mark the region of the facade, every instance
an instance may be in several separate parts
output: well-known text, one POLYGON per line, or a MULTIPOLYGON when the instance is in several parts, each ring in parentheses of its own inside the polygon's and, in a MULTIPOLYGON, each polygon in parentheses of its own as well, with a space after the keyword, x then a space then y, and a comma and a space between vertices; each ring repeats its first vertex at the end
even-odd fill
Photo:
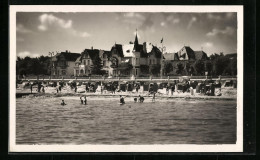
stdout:
MULTIPOLYGON (((188 46, 185 46, 178 51, 179 52, 173 53, 168 53, 164 54, 165 60, 165 64, 170 63, 172 67, 172 70, 168 73, 165 74, 172 75, 178 75, 180 74, 189 75, 196 72, 196 67, 194 66, 196 61, 201 61, 205 62, 209 60, 208 56, 207 55, 204 51, 195 51, 188 46)), ((203 64, 206 65, 206 63, 203 64)))
POLYGON ((101 50, 97 49, 93 49, 93 47, 90 49, 85 49, 77 59, 76 58, 74 69, 74 76, 88 76, 92 74, 93 65, 95 60, 99 57, 100 59, 100 61, 103 67, 103 71, 104 69, 108 74, 109 68, 110 63, 109 63, 108 59, 110 52, 108 51, 101 50))
POLYGON ((139 44, 138 40, 137 35, 136 35, 134 43, 124 44, 125 45, 119 44, 115 44, 111 49, 111 54, 109 59, 111 63, 109 73, 110 76, 128 76, 132 77, 145 76, 150 75, 151 71, 157 67, 160 71, 160 66, 162 58, 163 58, 162 53, 156 46, 154 46, 150 43, 144 42, 143 44, 139 44))
POLYGON ((74 72, 74 68, 76 59, 81 55, 78 53, 72 53, 68 51, 64 51, 66 52, 61 52, 56 54, 56 55, 51 58, 52 67, 51 68, 51 75, 56 76, 73 76, 74 72))

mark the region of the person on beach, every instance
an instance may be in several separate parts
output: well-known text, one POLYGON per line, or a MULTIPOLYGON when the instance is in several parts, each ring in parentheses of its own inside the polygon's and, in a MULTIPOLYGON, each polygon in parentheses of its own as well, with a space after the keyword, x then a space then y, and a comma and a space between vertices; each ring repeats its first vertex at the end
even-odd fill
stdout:
POLYGON ((85 95, 84 98, 84 104, 87 105, 87 100, 85 95))
POLYGON ((59 92, 61 92, 61 85, 59 85, 59 86, 58 89, 59 87, 59 92))
POLYGON ((222 95, 220 87, 216 92, 215 95, 217 96, 221 96, 222 95))
POLYGON ((166 90, 166 95, 170 94, 169 93, 169 85, 167 83, 166 90))
POLYGON ((171 94, 172 96, 175 89, 175 85, 172 85, 171 88, 171 94))
POLYGON ((120 95, 120 104, 125 104, 124 98, 126 98, 120 95))
POLYGON ((193 87, 190 87, 190 94, 193 95, 194 95, 194 92, 193 87))
POLYGON ((31 83, 30 88, 32 94, 32 90, 33 86, 31 83))
POLYGON ((139 102, 142 103, 144 102, 144 96, 143 98, 140 94, 139 97, 139 102))
POLYGON ((135 104, 137 102, 137 98, 135 96, 134 100, 135 104))
POLYGON ((45 93, 45 89, 43 85, 42 88, 42 92, 45 93))
POLYGON ((209 96, 211 93, 210 94, 210 89, 208 89, 205 94, 209 96))
POLYGON ((155 91, 153 94, 152 101, 153 102, 155 102, 155 93, 156 95, 155 91))
POLYGON ((67 104, 63 101, 65 100, 62 100, 61 105, 63 105, 63 106, 67 104))
POLYGON ((136 93, 138 93, 138 91, 140 88, 140 87, 137 83, 136 86, 136 93))
POLYGON ((84 100, 83 102, 82 95, 80 98, 81 104, 83 104, 84 100))
POLYGON ((75 93, 77 93, 77 86, 75 86, 75 93))

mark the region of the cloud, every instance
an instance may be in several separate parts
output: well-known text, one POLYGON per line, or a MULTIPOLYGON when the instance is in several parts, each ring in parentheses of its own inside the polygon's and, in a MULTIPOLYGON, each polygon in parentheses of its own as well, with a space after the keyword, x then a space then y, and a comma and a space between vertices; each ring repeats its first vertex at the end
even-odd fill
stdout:
POLYGON ((73 28, 72 23, 73 23, 72 20, 65 20, 57 17, 51 14, 43 14, 39 16, 40 25, 38 27, 39 30, 42 31, 46 31, 53 27, 60 29, 61 28, 66 30, 73 35, 79 37, 86 38, 92 36, 89 33, 84 31, 85 32, 77 31, 77 30, 73 28))
POLYGON ((193 23, 197 21, 197 18, 196 17, 192 17, 189 22, 187 28, 188 29, 190 29, 192 27, 193 23))
POLYGON ((213 43, 211 42, 206 42, 201 45, 208 48, 209 48, 213 46, 213 43))
POLYGON ((160 24, 163 28, 166 24, 165 22, 161 22, 160 24))
POLYGON ((22 51, 24 52, 20 52, 16 55, 22 58, 23 58, 27 56, 36 58, 34 57, 40 57, 40 54, 36 53, 32 53, 28 51, 22 51))
POLYGON ((180 22, 180 19, 175 19, 171 22, 174 24, 176 24, 180 22))
POLYGON ((209 13, 208 15, 207 13, 207 18, 210 20, 221 20, 222 19, 220 15, 216 15, 216 14, 209 13))
POLYGON ((213 29, 212 31, 207 33, 206 35, 210 37, 211 36, 222 35, 220 34, 225 35, 233 35, 235 31, 234 29, 230 27, 226 27, 226 28, 222 30, 214 28, 213 29))
POLYGON ((20 33, 25 33, 23 34, 28 33, 32 33, 32 31, 26 28, 21 24, 17 24, 16 29, 17 32, 20 33))
POLYGON ((64 29, 71 28, 72 26, 72 20, 67 20, 67 21, 57 17, 51 14, 42 14, 39 18, 41 24, 38 27, 38 29, 44 31, 48 30, 49 27, 53 26, 57 26, 61 28, 66 28, 64 29))
POLYGON ((170 15, 166 17, 166 21, 170 23, 176 24, 180 22, 180 19, 178 18, 176 18, 172 15, 170 15))

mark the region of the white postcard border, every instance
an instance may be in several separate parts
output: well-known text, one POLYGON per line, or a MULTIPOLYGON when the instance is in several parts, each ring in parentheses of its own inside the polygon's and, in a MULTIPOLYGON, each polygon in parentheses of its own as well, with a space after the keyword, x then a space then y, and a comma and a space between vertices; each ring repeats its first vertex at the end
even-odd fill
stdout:
POLYGON ((78 6, 54 5, 50 6, 38 5, 10 5, 9 34, 9 82, 9 152, 243 152, 243 71, 243 6, 239 5, 231 5, 225 6, 221 5, 217 6, 179 6, 167 5, 150 6, 146 5, 132 6, 128 5, 124 6, 116 5, 118 6, 105 5, 78 6), (71 144, 59 145, 18 145, 15 143, 16 135, 16 99, 15 95, 16 91, 16 28, 16 12, 180 12, 184 13, 227 12, 237 12, 237 53, 237 57, 238 61, 237 65, 238 69, 237 76, 238 83, 237 88, 237 140, 236 144, 203 145, 186 144, 166 145, 75 145, 71 144))

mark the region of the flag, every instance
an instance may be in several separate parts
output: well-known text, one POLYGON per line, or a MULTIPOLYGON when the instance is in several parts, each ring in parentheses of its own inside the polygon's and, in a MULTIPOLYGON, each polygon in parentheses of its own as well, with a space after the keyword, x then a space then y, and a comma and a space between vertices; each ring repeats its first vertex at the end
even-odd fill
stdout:
POLYGON ((163 37, 161 40, 161 44, 163 41, 163 37))

